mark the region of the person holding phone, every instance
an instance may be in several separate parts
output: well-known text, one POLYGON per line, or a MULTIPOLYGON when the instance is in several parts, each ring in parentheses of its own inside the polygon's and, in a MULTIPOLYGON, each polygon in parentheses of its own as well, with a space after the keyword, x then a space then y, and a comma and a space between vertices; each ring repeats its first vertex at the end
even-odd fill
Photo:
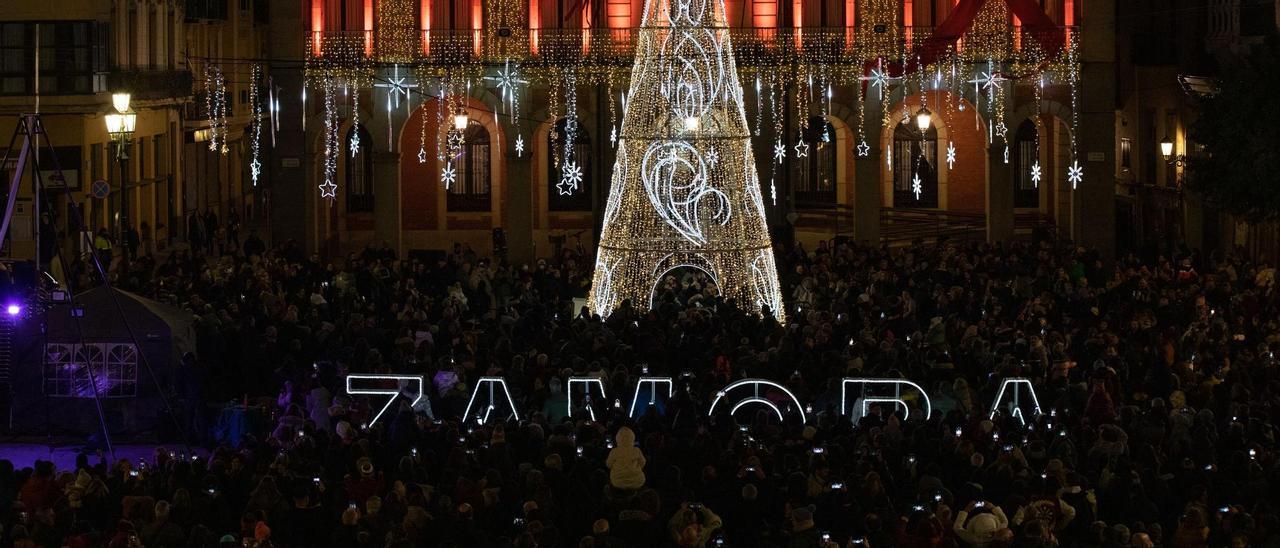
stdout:
POLYGON ((1004 512, 999 506, 983 500, 979 500, 971 502, 956 515, 953 530, 959 538, 971 546, 978 547, 993 546, 1000 531, 1008 528, 1009 522, 1004 512))

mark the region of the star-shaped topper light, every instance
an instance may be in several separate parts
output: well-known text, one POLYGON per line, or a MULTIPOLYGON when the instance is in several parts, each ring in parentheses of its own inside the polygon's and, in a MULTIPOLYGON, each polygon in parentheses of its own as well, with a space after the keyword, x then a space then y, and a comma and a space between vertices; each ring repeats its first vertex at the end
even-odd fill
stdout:
POLYGON ((398 64, 393 66, 393 75, 387 79, 386 83, 376 83, 373 87, 387 88, 389 103, 394 108, 399 108, 401 95, 407 100, 411 89, 417 88, 418 84, 409 83, 407 77, 400 77, 398 70, 398 64))
POLYGON ((922 192, 922 182, 920 178, 918 173, 913 175, 912 184, 912 191, 915 195, 915 199, 918 201, 922 192))
POLYGON ((560 195, 566 196, 571 194, 578 189, 580 184, 583 179, 583 173, 581 167, 576 164, 576 162, 571 161, 564 163, 562 169, 561 180, 557 185, 560 195))
POLYGON ((856 147, 858 156, 861 157, 866 157, 869 155, 870 147, 866 142, 864 138, 856 147))
POLYGON ((948 146, 946 150, 946 161, 948 165, 948 170, 952 169, 954 164, 956 160, 956 149, 954 146, 953 142, 949 141, 948 146))
POLYGON ((319 185, 320 192, 322 198, 336 199, 336 191, 337 185, 329 181, 325 181, 325 183, 319 185))
POLYGON ((802 140, 801 138, 794 147, 795 151, 796 157, 800 158, 804 158, 808 156, 809 145, 802 140))
POLYGON ((524 142, 522 136, 518 134, 515 143, 515 149, 517 153, 517 157, 521 157, 525 147, 524 142))
POLYGON ((1078 164, 1078 160, 1074 160, 1068 171, 1068 180, 1071 182, 1073 191, 1078 185, 1083 179, 1083 168, 1078 164))
POLYGON ((1034 186, 1037 188, 1042 176, 1041 173, 1041 167, 1037 160, 1033 164, 1030 169, 1030 176, 1034 186))
POLYGON ((444 184, 446 189, 450 188, 457 178, 457 172, 450 161, 446 164, 441 173, 441 179, 444 184))
POLYGON ((781 141, 776 141, 773 151, 773 155, 777 163, 782 163, 786 155, 786 148, 781 141))

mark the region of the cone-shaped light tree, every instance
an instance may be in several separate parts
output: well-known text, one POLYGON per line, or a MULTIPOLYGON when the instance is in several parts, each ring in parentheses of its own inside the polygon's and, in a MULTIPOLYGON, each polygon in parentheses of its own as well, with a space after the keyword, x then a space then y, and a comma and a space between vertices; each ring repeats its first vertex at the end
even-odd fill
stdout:
POLYGON ((589 301, 592 312, 607 316, 625 300, 642 310, 651 306, 656 285, 668 272, 681 267, 694 267, 707 273, 721 294, 745 309, 762 311, 767 308, 782 321, 782 300, 746 118, 722 0, 647 0, 613 173, 589 301))

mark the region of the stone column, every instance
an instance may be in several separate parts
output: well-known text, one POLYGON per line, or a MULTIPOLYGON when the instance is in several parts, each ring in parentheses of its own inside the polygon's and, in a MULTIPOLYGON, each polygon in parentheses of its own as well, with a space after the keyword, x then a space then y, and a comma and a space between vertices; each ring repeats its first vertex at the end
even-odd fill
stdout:
POLYGON ((505 230, 508 250, 508 260, 513 264, 529 263, 534 259, 533 230, 531 159, 527 149, 521 158, 509 153, 506 159, 507 169, 507 200, 504 210, 504 218, 501 223, 505 230))
POLYGON ((867 123, 867 156, 858 156, 858 147, 862 144, 854 133, 854 237, 860 242, 868 242, 879 245, 879 215, 884 204, 881 182, 881 171, 884 167, 884 157, 881 148, 881 130, 879 109, 872 109, 873 94, 868 92, 867 119, 872 121, 867 123))
POLYGON ((998 140, 987 148, 987 180, 986 197, 987 241, 992 242, 1007 242, 1012 238, 1014 231, 1013 172, 1012 164, 1005 162, 1006 145, 998 140))
POLYGON ((376 152, 374 156, 374 180, 373 184, 374 200, 374 235, 375 245, 380 245, 384 241, 388 242, 400 257, 404 256, 405 251, 402 247, 401 226, 402 211, 400 177, 400 154, 396 152, 376 152))
POLYGON ((1116 239, 1115 228, 1115 102, 1116 86, 1115 63, 1115 0, 1096 0, 1089 5, 1088 13, 1083 17, 1080 31, 1082 64, 1080 80, 1080 126, 1078 140, 1078 159, 1084 171, 1083 180, 1076 189, 1073 201, 1074 236, 1079 243, 1099 250, 1104 259, 1110 260, 1114 256, 1116 239))

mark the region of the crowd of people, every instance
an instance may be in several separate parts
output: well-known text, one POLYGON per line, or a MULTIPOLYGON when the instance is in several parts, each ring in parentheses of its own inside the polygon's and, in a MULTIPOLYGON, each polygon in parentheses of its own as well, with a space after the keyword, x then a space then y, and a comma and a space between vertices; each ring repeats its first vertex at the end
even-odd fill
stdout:
POLYGON ((407 546, 1122 547, 1280 546, 1275 428, 1280 374, 1272 351, 1280 342, 1273 267, 1237 255, 1103 258, 1063 241, 919 244, 893 250, 841 241, 776 246, 788 321, 748 313, 718 297, 714 283, 698 272, 672 272, 659 287, 654 308, 631 302, 606 319, 574 306, 590 284, 592 259, 570 249, 527 266, 483 257, 461 244, 434 259, 404 259, 384 244, 328 263, 289 242, 269 249, 254 235, 250 253, 211 255, 199 248, 132 262, 118 284, 186 309, 198 317, 198 345, 172 395, 188 443, 213 449, 207 458, 191 458, 177 442, 141 463, 82 456, 75 469, 58 470, 45 461, 23 471, 0 459, 1 544, 19 546, 407 546), (908 378, 929 390, 932 415, 924 417, 921 397, 842 410, 840 378, 908 378), (346 394, 348 373, 415 374, 427 378, 426 398, 415 407, 401 399, 371 425, 384 400, 346 394), (777 389, 761 394, 786 409, 781 418, 762 404, 708 415, 709 404, 727 383, 744 378, 770 379, 788 388, 807 408, 803 422, 777 389), (271 423, 228 444, 204 404, 227 401, 266 407, 271 423), (520 418, 505 411, 463 417, 480 377, 504 378, 520 418), (1031 379, 1041 410, 988 413, 1005 378, 1031 379), (675 378, 673 394, 628 416, 632 388, 639 376, 675 378), (588 401, 566 386, 569 377, 598 377, 609 395, 588 401))

